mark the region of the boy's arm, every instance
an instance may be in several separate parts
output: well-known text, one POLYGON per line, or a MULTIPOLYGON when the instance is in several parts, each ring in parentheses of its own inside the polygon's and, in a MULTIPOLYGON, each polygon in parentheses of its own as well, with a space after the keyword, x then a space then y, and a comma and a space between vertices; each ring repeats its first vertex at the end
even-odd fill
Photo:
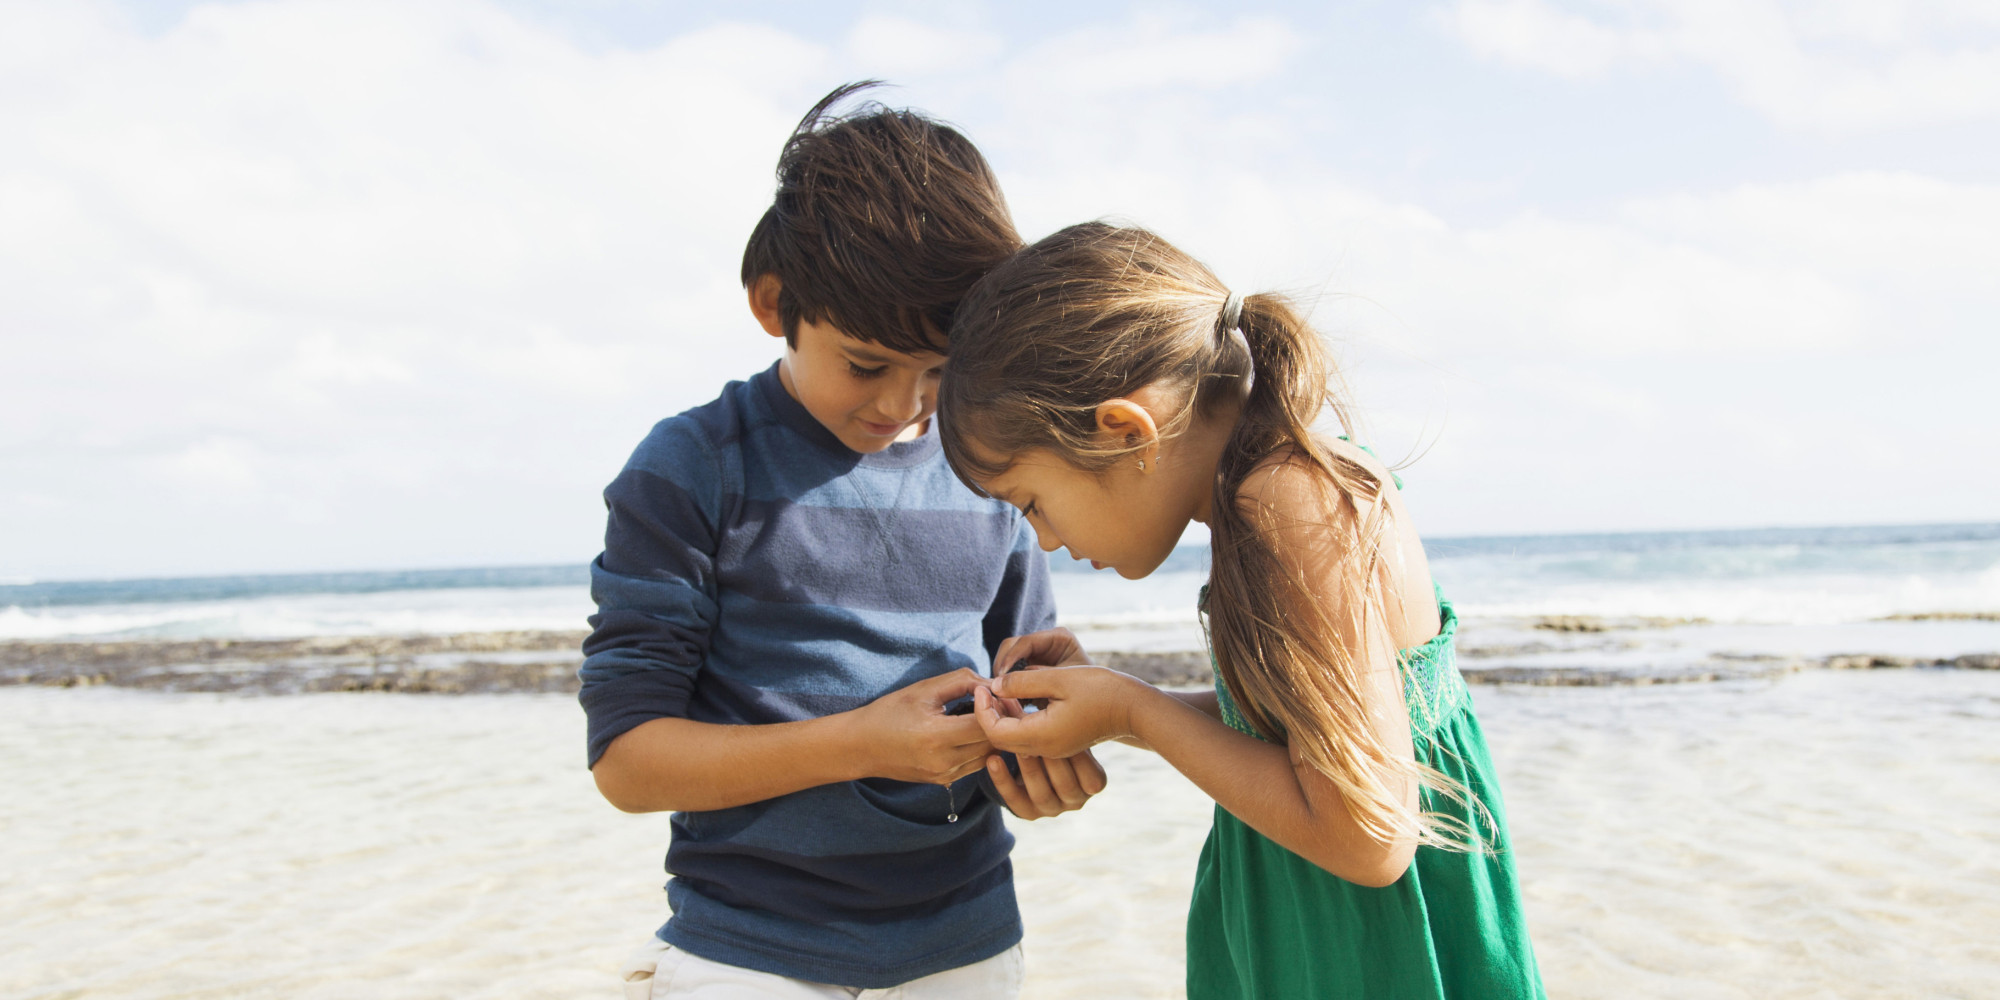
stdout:
POLYGON ((964 669, 914 683, 860 708, 815 719, 763 725, 720 725, 679 718, 656 718, 618 735, 592 768, 596 784, 607 800, 626 812, 722 809, 767 799, 823 784, 875 776, 929 784, 951 781, 982 768, 990 750, 982 730, 970 715, 946 716, 943 705, 986 683, 983 677, 964 669))
POLYGON ((976 771, 990 749, 970 716, 944 716, 941 705, 985 681, 970 671, 930 678, 851 711, 827 717, 767 725, 726 725, 697 722, 685 717, 718 614, 714 563, 731 475, 701 427, 677 417, 657 426, 603 495, 608 509, 605 551, 591 566, 592 596, 598 607, 585 647, 580 700, 588 718, 588 762, 601 791, 614 806, 631 811, 727 808, 834 781, 875 775, 930 783, 976 771))

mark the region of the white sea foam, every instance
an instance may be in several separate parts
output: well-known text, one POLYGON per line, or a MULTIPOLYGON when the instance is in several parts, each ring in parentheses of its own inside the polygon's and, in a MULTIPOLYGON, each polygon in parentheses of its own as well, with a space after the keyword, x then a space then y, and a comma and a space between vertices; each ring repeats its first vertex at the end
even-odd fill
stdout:
POLYGON ((1435 572, 1464 615, 1478 617, 1577 615, 1701 618, 1718 622, 1770 624, 1825 624, 1873 620, 1901 613, 2000 611, 2000 568, 1968 573, 1879 575, 1851 573, 1806 575, 1800 574, 1722 579, 1532 582, 1482 578, 1454 588, 1448 563, 1435 572))
POLYGON ((433 634, 519 630, 572 630, 584 628, 594 608, 584 587, 496 587, 405 590, 357 594, 306 594, 204 601, 0 608, 0 639, 101 639, 280 638, 323 636, 433 634))
MULTIPOLYGON (((1707 619, 1712 622, 1781 625, 1852 623, 1915 612, 2000 612, 2000 542, 1991 526, 1973 526, 1952 538, 1948 529, 1828 529, 1829 538, 1798 539, 1799 531, 1688 535, 1461 540, 1440 542, 1430 558, 1433 575, 1467 619, 1576 615, 1707 619)), ((32 585, 0 590, 0 639, 286 638, 313 635, 420 634, 523 629, 580 629, 593 608, 577 567, 526 567, 513 569, 32 585)), ((1127 581, 1111 571, 1051 573, 1062 624, 1092 637, 1093 648, 1143 650, 1200 648, 1197 594, 1206 577, 1205 552, 1183 552, 1147 579, 1127 581)))

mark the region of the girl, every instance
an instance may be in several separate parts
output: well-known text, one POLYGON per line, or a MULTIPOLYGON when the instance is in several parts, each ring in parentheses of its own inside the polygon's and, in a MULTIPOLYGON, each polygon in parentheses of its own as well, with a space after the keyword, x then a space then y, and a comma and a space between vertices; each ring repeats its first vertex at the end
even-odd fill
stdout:
POLYGON ((1213 569, 1202 600, 1217 677, 1214 692, 1166 693, 1126 675, 1094 667, 1065 629, 1015 638, 1000 647, 996 663, 1068 668, 1015 670, 976 693, 978 718, 995 748, 1059 758, 1112 738, 1155 750, 1217 801, 1212 831, 1200 858, 1187 931, 1189 998, 1447 997, 1488 999, 1543 996, 1508 848, 1498 786, 1452 650, 1457 618, 1431 582, 1423 550, 1388 470, 1365 450, 1311 430, 1325 412, 1348 424, 1321 341, 1282 297, 1232 295, 1207 268, 1146 231, 1092 223, 1068 228, 1024 250, 985 278, 958 308, 939 403, 943 443, 954 470, 976 490, 1019 506, 1049 551, 1058 546, 1131 579, 1146 576, 1168 556, 1190 519, 1210 526, 1213 569), (1020 700, 1041 702, 1044 711, 1017 717, 1020 700))

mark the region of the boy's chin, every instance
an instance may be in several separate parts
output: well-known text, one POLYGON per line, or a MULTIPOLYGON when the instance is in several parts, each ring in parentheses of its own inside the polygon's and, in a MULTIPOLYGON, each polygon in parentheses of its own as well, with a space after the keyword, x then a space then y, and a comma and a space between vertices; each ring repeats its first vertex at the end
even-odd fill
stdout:
POLYGON ((849 436, 843 443, 852 450, 862 454, 875 454, 886 450, 896 442, 893 437, 881 437, 873 435, 859 436, 849 436))

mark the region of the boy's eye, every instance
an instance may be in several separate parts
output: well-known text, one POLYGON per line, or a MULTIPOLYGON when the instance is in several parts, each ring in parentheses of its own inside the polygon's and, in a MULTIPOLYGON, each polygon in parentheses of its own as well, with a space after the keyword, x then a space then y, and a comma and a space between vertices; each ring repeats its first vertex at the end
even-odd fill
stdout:
POLYGON ((849 360, 848 367, 851 375, 857 378, 866 379, 878 377, 888 370, 886 365, 873 368, 865 368, 849 360))

